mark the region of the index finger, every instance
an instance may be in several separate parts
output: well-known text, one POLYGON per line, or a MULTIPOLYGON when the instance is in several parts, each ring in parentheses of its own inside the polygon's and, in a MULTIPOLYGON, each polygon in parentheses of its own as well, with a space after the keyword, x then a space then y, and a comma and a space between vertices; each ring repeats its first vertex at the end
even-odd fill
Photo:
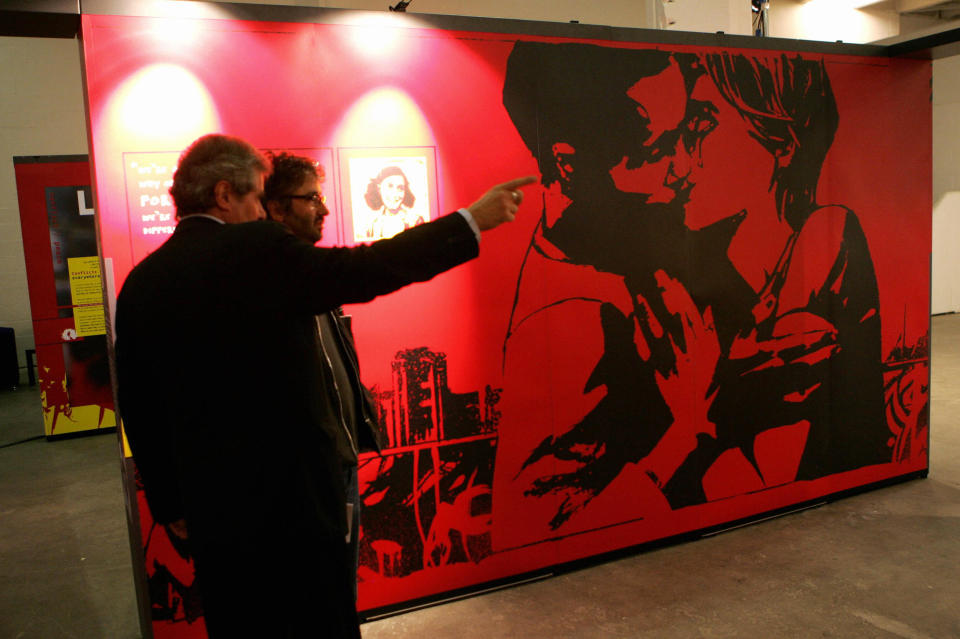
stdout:
POLYGON ((511 190, 534 183, 538 181, 538 177, 533 175, 519 178, 500 184, 499 186, 505 189, 511 190))

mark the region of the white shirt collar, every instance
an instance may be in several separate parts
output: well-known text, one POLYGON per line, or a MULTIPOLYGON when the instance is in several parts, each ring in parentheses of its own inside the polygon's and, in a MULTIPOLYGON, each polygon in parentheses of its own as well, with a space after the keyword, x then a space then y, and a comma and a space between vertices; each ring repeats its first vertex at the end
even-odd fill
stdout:
POLYGON ((226 222, 220 218, 212 215, 206 214, 191 214, 180 219, 181 223, 184 220, 192 218, 203 218, 213 220, 220 224, 226 224, 226 222))

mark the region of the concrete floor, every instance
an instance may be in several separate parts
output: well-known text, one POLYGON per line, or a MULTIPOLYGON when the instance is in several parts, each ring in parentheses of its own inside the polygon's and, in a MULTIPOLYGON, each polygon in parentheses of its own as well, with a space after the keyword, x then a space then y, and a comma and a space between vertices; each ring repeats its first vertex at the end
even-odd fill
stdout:
MULTIPOLYGON (((489 639, 522 637, 559 639, 651 637, 863 637, 960 638, 960 426, 955 423, 960 415, 960 315, 933 317, 932 442, 929 478, 893 486, 690 543, 672 546, 533 583, 364 624, 364 639, 446 637, 489 639)), ((133 638, 139 636, 115 436, 101 435, 51 442, 36 440, 0 448, 0 638, 133 638)), ((36 389, 0 393, 0 445, 43 433, 36 389)))

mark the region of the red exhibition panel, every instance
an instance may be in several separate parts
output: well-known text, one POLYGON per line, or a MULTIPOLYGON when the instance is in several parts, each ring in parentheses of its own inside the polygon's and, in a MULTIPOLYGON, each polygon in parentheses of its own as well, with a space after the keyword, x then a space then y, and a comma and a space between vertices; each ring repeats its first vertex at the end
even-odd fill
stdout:
MULTIPOLYGON (((117 290, 134 264, 168 236, 174 223, 165 191, 179 151, 205 132, 238 134, 264 149, 298 149, 323 163, 335 242, 349 244, 380 238, 376 207, 363 190, 388 167, 401 167, 418 202, 409 204, 411 219, 426 220, 469 204, 491 184, 525 174, 540 174, 541 184, 528 189, 517 221, 484 236, 479 259, 432 280, 351 310, 365 384, 373 390, 390 445, 383 455, 361 458, 360 609, 381 608, 729 522, 926 469, 928 463, 931 64, 914 60, 534 37, 427 29, 411 18, 389 23, 311 24, 84 16, 83 35, 103 255, 112 259, 117 290)), ((171 636, 197 629, 187 558, 171 546, 165 556, 147 548, 156 633, 171 636)))
POLYGON ((14 157, 22 233, 36 348, 37 380, 40 386, 45 435, 50 437, 114 428, 115 421, 104 320, 102 284, 97 254, 97 234, 95 229, 90 166, 85 156, 14 157))

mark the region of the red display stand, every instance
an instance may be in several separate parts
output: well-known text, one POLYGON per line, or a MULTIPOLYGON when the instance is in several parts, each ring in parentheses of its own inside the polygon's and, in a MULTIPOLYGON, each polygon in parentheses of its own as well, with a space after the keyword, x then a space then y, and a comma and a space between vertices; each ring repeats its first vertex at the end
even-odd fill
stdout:
POLYGON ((98 254, 89 163, 86 156, 14 157, 21 223, 37 358, 37 380, 41 388, 45 434, 49 437, 115 428, 116 424, 109 369, 103 305, 103 288, 98 254))

